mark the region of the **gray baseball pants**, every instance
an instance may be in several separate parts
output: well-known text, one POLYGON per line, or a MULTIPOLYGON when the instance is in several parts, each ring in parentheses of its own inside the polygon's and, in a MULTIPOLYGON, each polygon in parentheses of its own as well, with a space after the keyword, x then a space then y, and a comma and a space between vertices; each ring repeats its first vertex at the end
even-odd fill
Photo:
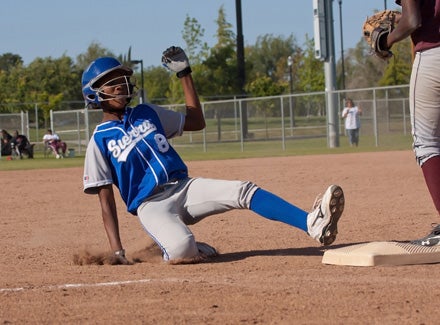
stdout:
POLYGON ((186 259, 198 256, 198 249, 193 235, 187 225, 194 224, 208 216, 228 211, 234 209, 249 209, 251 199, 258 187, 253 183, 246 181, 237 181, 200 178, 187 178, 163 186, 160 192, 150 197, 140 205, 137 211, 140 221, 146 231, 162 250, 164 260, 186 259))
POLYGON ((413 148, 417 162, 421 166, 429 159, 440 154, 440 58, 440 47, 416 53, 412 68, 410 84, 410 92, 409 96, 410 104, 411 121, 413 140, 413 148))

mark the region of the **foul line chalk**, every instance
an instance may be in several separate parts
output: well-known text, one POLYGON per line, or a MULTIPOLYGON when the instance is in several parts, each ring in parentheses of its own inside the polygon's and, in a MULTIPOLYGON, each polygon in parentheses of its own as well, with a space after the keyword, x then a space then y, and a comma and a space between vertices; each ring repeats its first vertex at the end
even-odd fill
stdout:
POLYGON ((0 293, 15 292, 27 291, 34 290, 54 290, 74 288, 80 288, 103 287, 107 287, 125 285, 137 284, 153 282, 183 282, 188 280, 182 279, 174 279, 171 278, 167 279, 156 279, 158 280, 150 279, 141 279, 137 280, 117 281, 108 282, 92 283, 88 283, 66 284, 55 285, 37 286, 19 287, 13 288, 0 288, 0 293))

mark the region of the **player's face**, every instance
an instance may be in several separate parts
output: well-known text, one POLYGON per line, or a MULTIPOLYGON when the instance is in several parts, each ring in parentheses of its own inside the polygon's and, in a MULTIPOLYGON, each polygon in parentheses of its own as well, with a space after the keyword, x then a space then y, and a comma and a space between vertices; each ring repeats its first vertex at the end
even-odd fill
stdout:
POLYGON ((130 81, 128 76, 124 75, 124 73, 120 71, 115 71, 105 76, 101 82, 99 89, 100 96, 105 100, 100 103, 105 108, 110 108, 114 110, 123 109, 127 104, 127 96, 131 95, 130 92, 130 81))

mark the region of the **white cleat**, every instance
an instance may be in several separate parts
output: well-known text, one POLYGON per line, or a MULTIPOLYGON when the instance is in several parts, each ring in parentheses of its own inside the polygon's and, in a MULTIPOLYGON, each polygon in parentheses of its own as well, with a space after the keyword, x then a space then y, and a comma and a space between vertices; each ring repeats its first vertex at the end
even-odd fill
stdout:
POLYGON ((337 233, 337 223, 343 212, 345 203, 343 189, 337 185, 330 185, 321 199, 314 200, 313 211, 308 214, 307 221, 308 234, 313 238, 323 245, 330 245, 335 241, 337 233))

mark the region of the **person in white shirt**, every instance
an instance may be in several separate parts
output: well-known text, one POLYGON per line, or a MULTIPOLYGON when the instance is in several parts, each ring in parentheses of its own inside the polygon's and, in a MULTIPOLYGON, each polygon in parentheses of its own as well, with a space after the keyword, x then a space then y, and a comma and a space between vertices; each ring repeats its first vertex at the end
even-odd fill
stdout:
POLYGON ((350 146, 358 146, 359 142, 360 117, 362 114, 362 110, 359 106, 355 106, 353 100, 348 98, 346 99, 346 103, 341 116, 345 119, 345 128, 348 135, 350 146))
POLYGON ((66 152, 67 146, 65 142, 61 141, 60 137, 55 133, 53 133, 51 129, 48 129, 46 134, 43 136, 43 140, 44 144, 51 148, 53 152, 57 159, 64 157, 66 152))

